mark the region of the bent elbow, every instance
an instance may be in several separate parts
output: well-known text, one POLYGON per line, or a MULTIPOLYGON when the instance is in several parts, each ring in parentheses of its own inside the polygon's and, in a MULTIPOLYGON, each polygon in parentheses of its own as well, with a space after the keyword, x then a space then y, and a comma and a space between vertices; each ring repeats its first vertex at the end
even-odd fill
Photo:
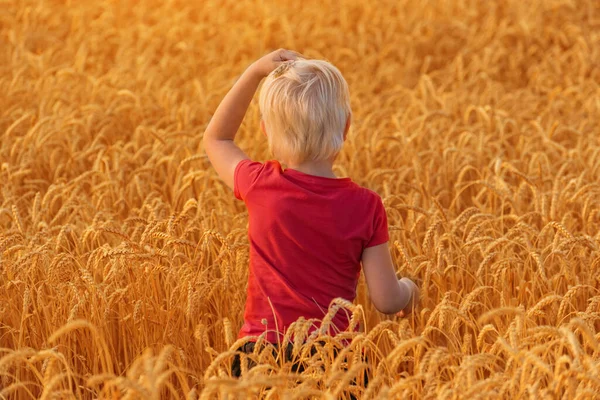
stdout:
POLYGON ((385 302, 373 302, 373 303, 375 307, 380 313, 389 315, 398 313, 403 309, 399 303, 400 302, 387 302, 383 301, 385 302))
POLYGON ((214 142, 215 144, 214 138, 211 137, 210 134, 207 135, 208 132, 205 132, 202 138, 202 143, 205 153, 210 156, 211 151, 213 147, 214 142))
POLYGON ((206 143, 210 140, 210 136, 206 133, 208 133, 208 131, 206 131, 203 133, 202 140, 203 144, 206 145, 206 143))
POLYGON ((378 311, 384 314, 395 314, 401 311, 409 304, 412 294, 409 288, 407 288, 403 282, 398 281, 397 285, 394 285, 384 292, 382 291, 376 292, 380 295, 370 298, 378 311))

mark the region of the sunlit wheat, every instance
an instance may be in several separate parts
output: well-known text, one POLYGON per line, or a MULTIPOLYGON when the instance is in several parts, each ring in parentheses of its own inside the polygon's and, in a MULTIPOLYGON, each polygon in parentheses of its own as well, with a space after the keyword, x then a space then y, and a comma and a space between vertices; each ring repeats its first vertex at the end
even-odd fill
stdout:
MULTIPOLYGON (((597 0, 487 1, 474 0, 301 2, 255 1, 8 1, 0 12, 0 398, 246 399, 262 395, 272 398, 478 398, 597 398, 600 388, 600 10, 597 0), (380 315, 370 303, 362 279, 355 304, 336 301, 324 323, 336 312, 348 312, 362 330, 329 337, 308 331, 314 321, 298 320, 289 332, 293 357, 305 364, 304 372, 295 375, 290 362, 267 346, 243 357, 257 364, 251 370, 242 362, 242 379, 232 379, 229 367, 237 348, 249 339, 235 339, 243 317, 248 261, 247 210, 216 176, 201 148, 202 134, 219 101, 249 62, 277 47, 291 48, 313 58, 326 58, 339 67, 349 83, 354 116, 351 132, 334 170, 381 194, 388 213, 391 249, 399 275, 414 278, 423 290, 421 308, 403 320, 380 315), (370 385, 362 384, 366 369, 370 385)), ((256 103, 252 104, 238 137, 240 146, 258 161, 269 158, 256 103)))

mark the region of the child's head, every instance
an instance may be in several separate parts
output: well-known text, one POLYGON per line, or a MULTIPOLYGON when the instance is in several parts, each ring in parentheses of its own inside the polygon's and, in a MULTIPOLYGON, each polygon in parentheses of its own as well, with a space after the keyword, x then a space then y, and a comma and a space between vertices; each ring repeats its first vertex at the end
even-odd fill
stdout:
POLYGON ((297 164, 308 161, 332 160, 342 147, 351 112, 348 87, 346 82, 338 69, 330 63, 320 60, 297 60, 282 64, 266 78, 261 91, 259 103, 265 130, 271 151, 275 157, 288 164, 297 164))

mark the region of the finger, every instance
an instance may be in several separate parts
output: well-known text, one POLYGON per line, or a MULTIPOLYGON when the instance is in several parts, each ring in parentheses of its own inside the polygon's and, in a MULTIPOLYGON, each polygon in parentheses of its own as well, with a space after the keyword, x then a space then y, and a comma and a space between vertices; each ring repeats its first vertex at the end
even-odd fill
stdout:
POLYGON ((282 61, 293 61, 303 57, 301 55, 301 54, 291 50, 284 50, 280 56, 282 61))
POLYGON ((300 53, 292 50, 288 50, 295 59, 304 59, 305 57, 300 53))

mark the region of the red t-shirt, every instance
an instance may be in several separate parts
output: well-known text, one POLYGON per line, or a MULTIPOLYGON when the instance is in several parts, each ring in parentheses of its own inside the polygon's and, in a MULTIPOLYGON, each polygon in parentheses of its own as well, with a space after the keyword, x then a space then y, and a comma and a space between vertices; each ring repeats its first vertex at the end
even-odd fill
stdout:
MULTIPOLYGON (((386 213, 379 195, 352 182, 350 178, 335 179, 310 175, 291 169, 283 170, 277 161, 262 163, 244 160, 237 165, 234 175, 234 195, 248 206, 249 218, 250 265, 244 321, 239 337, 262 335, 267 330, 267 340, 274 343, 281 339, 288 326, 300 317, 323 319, 333 298, 340 297, 352 302, 355 298, 362 254, 365 248, 389 241, 386 213)), ((338 312, 332 321, 338 331, 347 329, 349 322, 345 312, 338 312)))

